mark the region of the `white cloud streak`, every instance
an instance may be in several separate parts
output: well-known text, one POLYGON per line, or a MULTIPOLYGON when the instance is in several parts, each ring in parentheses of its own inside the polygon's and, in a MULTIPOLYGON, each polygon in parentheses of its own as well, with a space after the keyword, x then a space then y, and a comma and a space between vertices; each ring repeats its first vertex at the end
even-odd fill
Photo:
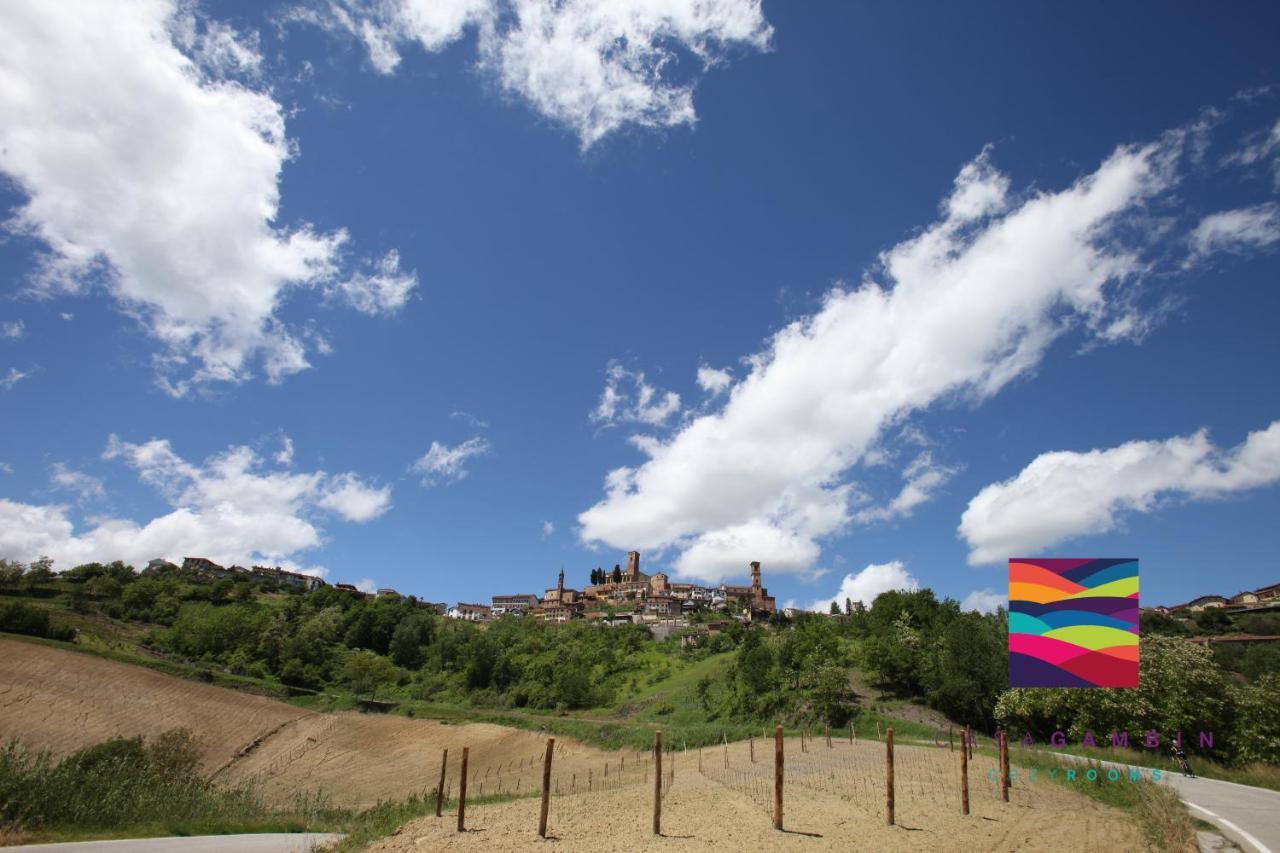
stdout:
POLYGON ((680 410, 681 402, 679 395, 673 392, 664 392, 648 383, 643 372, 630 372, 615 361, 610 363, 606 370, 606 384, 596 408, 589 415, 591 421, 607 427, 625 423, 633 423, 659 427, 680 410))
MULTIPOLYGON (((733 387, 721 409, 689 420, 670 439, 635 442, 649 458, 640 465, 615 469, 606 478, 606 497, 579 515, 583 541, 627 548, 680 550, 673 566, 680 575, 711 579, 747 560, 759 559, 773 571, 808 571, 819 554, 818 539, 841 531, 853 520, 849 505, 856 492, 843 477, 883 435, 913 413, 960 395, 980 402, 1034 369, 1052 342, 1075 324, 1109 340, 1121 319, 1134 316, 1134 290, 1145 265, 1138 250, 1124 244, 1134 217, 1173 186, 1184 135, 1172 132, 1154 144, 1120 147, 1095 170, 1064 190, 1011 197, 1008 179, 991 165, 986 151, 961 170, 937 222, 881 254, 879 267, 857 287, 832 290, 817 313, 794 322, 775 334, 765 351, 746 359, 752 371, 733 387)), ((919 488, 899 496, 899 511, 918 503, 919 488)))
POLYGON ((421 481, 424 487, 457 482, 465 478, 469 474, 464 466, 467 460, 488 454, 491 450, 490 442, 480 437, 472 437, 452 447, 433 440, 428 451, 412 464, 410 471, 423 475, 421 481))
POLYGON ((1216 251, 1223 251, 1242 254, 1280 242, 1280 205, 1271 202, 1248 207, 1222 211, 1204 217, 1188 237, 1193 251, 1187 264, 1216 251))
POLYGON ((52 484, 59 489, 75 493, 82 501, 105 495, 105 488, 103 482, 99 479, 83 472, 73 470, 63 463, 55 463, 52 467, 51 480, 52 484))
POLYGON ((995 590, 988 588, 971 591, 959 604, 962 611, 977 611, 981 613, 994 614, 998 609, 1003 607, 1007 608, 1007 596, 995 590))
POLYGON ((970 502, 961 519, 959 532, 970 547, 969 563, 973 565, 1000 563, 1012 557, 1032 556, 1072 538, 1116 530, 1126 513, 1151 513, 1166 499, 1205 500, 1280 482, 1280 420, 1263 430, 1250 434, 1242 444, 1226 452, 1214 447, 1205 430, 1161 441, 1132 441, 1113 448, 1083 452, 1059 451, 1041 454, 1015 477, 983 488, 970 502))
POLYGON ((337 291, 365 311, 394 310, 412 283, 396 269, 343 278, 346 230, 323 233, 304 223, 290 228, 278 222, 280 173, 295 150, 286 135, 284 110, 268 91, 223 78, 224 73, 257 69, 256 48, 223 24, 195 20, 174 0, 109 4, 88 0, 15 0, 0 5, 0 167, 27 197, 8 225, 45 245, 35 286, 47 292, 103 288, 160 343, 161 387, 177 395, 205 382, 243 382, 258 368, 274 383, 309 366, 304 343, 276 315, 287 296, 304 287, 337 291))
POLYGON ((16 368, 11 367, 6 374, 0 377, 0 390, 9 391, 13 389, 18 383, 31 376, 30 372, 21 371, 16 368))
POLYGON ((25 325, 20 319, 15 321, 7 321, 0 323, 0 338, 11 340, 16 340, 22 338, 25 332, 25 325))
POLYGON ((728 370, 712 368, 706 365, 700 365, 697 371, 696 380, 699 387, 713 397, 725 392, 733 383, 733 376, 728 370))

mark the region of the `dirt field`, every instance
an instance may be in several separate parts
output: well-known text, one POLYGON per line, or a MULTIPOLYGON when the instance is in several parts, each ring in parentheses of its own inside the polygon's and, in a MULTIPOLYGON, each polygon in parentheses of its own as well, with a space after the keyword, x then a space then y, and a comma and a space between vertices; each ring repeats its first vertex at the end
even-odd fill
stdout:
MULTIPOLYGON (((0 741, 18 736, 29 749, 48 749, 57 757, 116 736, 154 735, 172 728, 187 727, 201 737, 206 772, 231 781, 256 780, 270 801, 289 804, 298 793, 322 791, 337 806, 360 807, 430 789, 438 782, 442 748, 450 749, 449 786, 456 791, 462 747, 470 746, 469 775, 476 777, 471 792, 528 791, 538 772, 532 765, 542 757, 546 743, 536 733, 483 724, 449 725, 431 721, 347 712, 317 715, 283 702, 182 679, 72 651, 0 638, 0 741)), ((567 773, 581 767, 584 777, 619 756, 562 740, 557 755, 567 773)))
POLYGON ((469 807, 466 833, 456 832, 456 814, 418 820, 368 849, 385 853, 447 849, 521 852, 545 843, 560 851, 741 850, 747 849, 808 850, 849 849, 932 851, 1146 850, 1143 837, 1128 817, 1054 783, 1034 783, 1015 788, 1010 804, 1003 803, 987 775, 994 765, 979 758, 972 769, 971 815, 960 814, 956 754, 922 747, 898 747, 897 826, 887 826, 884 818, 883 743, 837 744, 800 754, 798 741, 787 740, 788 762, 784 832, 776 832, 771 824, 772 758, 757 741, 758 763, 751 765, 746 744, 730 745, 730 769, 724 769, 722 749, 703 750, 701 773, 696 752, 675 754, 676 770, 663 801, 663 837, 652 835, 652 776, 603 792, 566 794, 560 772, 561 795, 552 797, 548 842, 539 841, 537 834, 538 799, 469 807))

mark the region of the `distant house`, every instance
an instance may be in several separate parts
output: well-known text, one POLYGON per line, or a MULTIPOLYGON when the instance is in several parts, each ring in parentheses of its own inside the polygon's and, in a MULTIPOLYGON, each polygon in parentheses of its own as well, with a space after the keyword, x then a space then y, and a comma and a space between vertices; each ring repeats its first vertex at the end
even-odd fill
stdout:
POLYGON ((418 608, 430 610, 434 611, 437 615, 446 616, 449 609, 446 603, 437 603, 414 599, 414 606, 418 608))
POLYGON ((345 583, 339 583, 334 585, 335 589, 345 592, 354 596, 362 597, 366 597, 368 594, 360 590, 353 585, 345 583))
POLYGON ((490 609, 492 616, 499 616, 509 614, 522 615, 538 607, 539 602, 538 596, 531 594, 518 594, 514 595, 498 595, 492 596, 490 609))
POLYGON ((311 592, 327 584, 323 579, 313 575, 308 575, 283 569, 279 567, 253 566, 251 572, 254 579, 266 582, 272 582, 301 588, 311 592))
POLYGON ((1258 603, 1267 603, 1280 601, 1280 583, 1267 586, 1261 587, 1252 592, 1257 596, 1258 603))
POLYGON ((486 621, 492 617, 491 609, 488 605, 468 603, 458 603, 445 614, 450 618, 473 622, 486 621))
POLYGON ((1207 609, 1222 608, 1227 604, 1227 599, 1219 595, 1207 595, 1196 598, 1176 609, 1187 609, 1193 612, 1199 612, 1207 609))
POLYGON ((389 596, 394 597, 400 597, 400 594, 394 588, 378 588, 375 595, 380 598, 389 596))

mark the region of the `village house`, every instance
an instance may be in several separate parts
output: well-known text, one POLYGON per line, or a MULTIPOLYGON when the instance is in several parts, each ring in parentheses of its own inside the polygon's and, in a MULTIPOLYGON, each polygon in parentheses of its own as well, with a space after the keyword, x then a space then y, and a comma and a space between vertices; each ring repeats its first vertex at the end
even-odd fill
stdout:
POLYGON ((458 603, 446 613, 448 618, 474 622, 488 621, 492 616, 491 609, 488 605, 469 603, 458 603))
POLYGON ((517 615, 523 615, 534 609, 538 608, 540 602, 536 595, 530 594, 518 594, 514 595, 498 595, 492 596, 490 609, 491 613, 495 617, 508 614, 517 615))
POLYGON ((774 597, 768 595, 767 589, 762 587, 760 562, 750 562, 752 582, 750 586, 732 586, 721 583, 720 589, 729 603, 742 602, 747 610, 753 613, 773 613, 777 609, 774 597))

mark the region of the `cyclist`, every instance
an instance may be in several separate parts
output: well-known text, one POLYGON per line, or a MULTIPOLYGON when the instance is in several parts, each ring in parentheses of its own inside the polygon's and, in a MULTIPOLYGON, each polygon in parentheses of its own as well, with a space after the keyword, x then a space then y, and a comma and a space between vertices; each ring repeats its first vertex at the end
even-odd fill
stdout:
POLYGON ((1170 748, 1171 755, 1178 764, 1184 776, 1195 778, 1195 775, 1191 768, 1187 759, 1186 754, 1181 745, 1176 741, 1170 741, 1170 748))

